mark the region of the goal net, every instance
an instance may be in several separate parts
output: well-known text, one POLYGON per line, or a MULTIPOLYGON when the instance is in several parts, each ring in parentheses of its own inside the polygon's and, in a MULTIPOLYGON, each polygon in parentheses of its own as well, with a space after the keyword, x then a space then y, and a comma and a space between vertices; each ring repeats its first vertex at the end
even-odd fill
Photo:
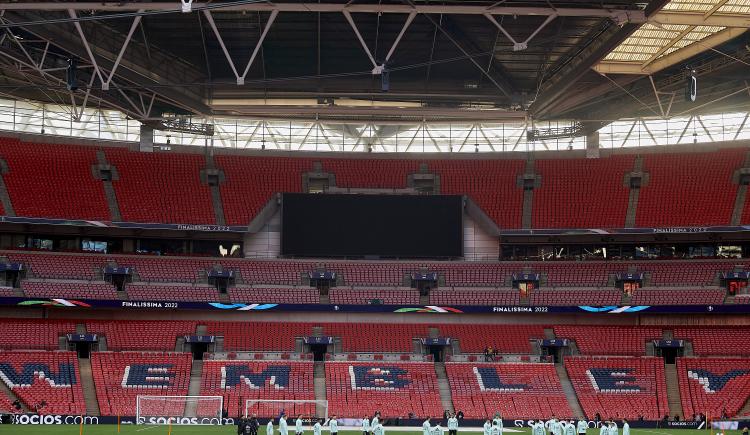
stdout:
POLYGON ((138 395, 136 409, 136 424, 164 425, 169 424, 177 425, 181 424, 188 425, 222 425, 223 396, 164 396, 138 395))
POLYGON ((260 418, 278 418, 282 412, 286 414, 288 423, 290 427, 294 425, 294 422, 299 415, 303 415, 303 420, 308 423, 310 418, 328 418, 328 400, 269 400, 249 399, 245 401, 245 408, 244 417, 255 415, 260 418))

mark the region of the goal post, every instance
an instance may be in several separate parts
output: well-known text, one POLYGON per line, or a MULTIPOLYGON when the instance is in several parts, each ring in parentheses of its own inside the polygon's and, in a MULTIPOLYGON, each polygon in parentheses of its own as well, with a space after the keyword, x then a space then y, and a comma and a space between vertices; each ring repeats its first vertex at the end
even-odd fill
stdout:
POLYGON ((138 395, 136 399, 136 424, 163 425, 221 425, 223 421, 222 417, 224 405, 222 396, 168 396, 138 395))
POLYGON ((244 417, 255 415, 260 418, 278 418, 283 411, 287 417, 289 425, 294 425, 294 420, 301 414, 306 422, 311 418, 328 418, 328 400, 276 400, 246 399, 245 406, 244 417))

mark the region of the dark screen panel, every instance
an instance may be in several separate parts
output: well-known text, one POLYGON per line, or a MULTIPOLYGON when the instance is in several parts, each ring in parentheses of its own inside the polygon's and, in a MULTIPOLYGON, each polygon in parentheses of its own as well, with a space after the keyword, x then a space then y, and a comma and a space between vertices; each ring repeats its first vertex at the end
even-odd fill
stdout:
POLYGON ((463 234, 462 225, 462 196, 343 195, 339 194, 284 194, 282 206, 282 254, 288 256, 329 257, 349 257, 370 256, 410 258, 462 257, 463 234))

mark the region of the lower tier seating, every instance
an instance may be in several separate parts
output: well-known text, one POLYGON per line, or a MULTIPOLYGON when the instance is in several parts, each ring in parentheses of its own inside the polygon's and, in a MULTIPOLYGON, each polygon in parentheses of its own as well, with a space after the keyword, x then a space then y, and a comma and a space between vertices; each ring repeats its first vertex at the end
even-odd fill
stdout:
POLYGON ((241 350, 266 351, 293 351, 295 347, 295 337, 312 336, 312 324, 306 323, 282 322, 206 322, 207 334, 224 336, 224 350, 230 351, 241 350))
MULTIPOLYGON (((137 396, 187 396, 191 370, 191 355, 182 353, 96 352, 91 354, 92 371, 101 415, 136 416, 137 396)), ((184 401, 153 400, 141 403, 141 416, 183 416, 185 405, 184 401)))
POLYGON ((79 374, 77 357, 76 353, 63 351, 47 352, 0 352, 0 379, 19 399, 29 409, 40 414, 56 414, 79 415, 85 412, 86 408, 79 374))
POLYGON ((740 355, 750 355, 750 350, 746 344, 750 341, 750 327, 682 327, 674 329, 674 338, 691 340, 693 345, 694 355, 725 355, 729 356, 740 355))
POLYGON ((430 363, 401 363, 386 361, 363 362, 326 362, 326 390, 329 403, 329 415, 350 418, 360 418, 364 415, 371 415, 376 409, 384 417, 407 417, 411 412, 418 418, 442 416, 443 412, 434 365, 430 363))
POLYGON ((115 322, 107 321, 86 321, 87 332, 106 336, 108 350, 175 350, 177 336, 190 335, 195 335, 196 322, 188 321, 119 321, 115 322))
POLYGON ((455 411, 462 410, 467 418, 487 418, 499 411, 504 418, 515 419, 535 418, 554 415, 561 418, 573 417, 564 392, 553 364, 522 364, 506 363, 500 364, 484 363, 445 363, 455 411))
MULTIPOLYGON (((313 362, 287 361, 240 361, 204 360, 200 394, 208 396, 223 396, 225 406, 230 416, 235 418, 245 414, 247 400, 314 400, 313 362)), ((270 417, 277 418, 282 408, 289 417, 295 417, 299 414, 315 415, 315 403, 272 405, 264 405, 256 402, 250 404, 247 408, 248 415, 256 414, 260 417, 270 417)), ((203 414, 209 414, 214 408, 207 406, 203 409, 203 414)))
POLYGON ((75 332, 75 322, 62 320, 30 319, 0 319, 0 329, 6 333, 0 334, 0 349, 30 349, 53 350, 59 348, 59 336, 69 333, 75 332))
POLYGON ((443 324, 438 326, 440 336, 459 339, 461 351, 467 353, 481 353, 489 346, 501 353, 526 354, 531 353, 530 339, 544 339, 544 326, 540 325, 490 325, 443 324))
POLYGON ((709 419, 721 419, 725 413, 727 417, 734 417, 747 401, 750 396, 750 359, 746 358, 677 358, 677 367, 683 413, 687 417, 703 412, 709 419))
POLYGON ((660 328, 626 326, 598 326, 590 325, 584 326, 562 325, 554 327, 554 332, 557 338, 566 338, 575 340, 581 353, 587 355, 630 355, 634 356, 645 355, 646 341, 662 338, 662 332, 660 328))
POLYGON ((657 420, 669 412, 663 359, 652 357, 605 357, 601 358, 581 357, 568 357, 565 361, 565 367, 586 416, 591 420, 598 412, 603 419, 614 418, 618 420, 625 418, 635 420, 642 417, 647 420, 657 420))

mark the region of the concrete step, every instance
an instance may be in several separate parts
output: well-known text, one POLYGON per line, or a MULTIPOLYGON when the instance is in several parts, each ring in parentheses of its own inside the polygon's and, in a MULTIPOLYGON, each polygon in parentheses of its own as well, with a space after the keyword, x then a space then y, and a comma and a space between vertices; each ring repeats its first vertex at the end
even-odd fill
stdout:
POLYGON ((577 396, 563 364, 557 363, 555 366, 556 371, 561 383, 562 388, 565 394, 569 404, 577 419, 584 419, 584 414, 582 408, 578 400, 577 396))
POLYGON ((545 327, 544 332, 545 339, 555 339, 556 337, 553 329, 551 328, 546 328, 545 327))
POLYGON ((665 340, 672 340, 674 339, 673 330, 668 329, 664 329, 662 335, 662 339, 665 340))
POLYGON ((4 209, 6 215, 11 217, 16 216, 10 197, 8 193, 7 187, 5 183, 3 174, 5 174, 8 169, 7 164, 4 160, 0 159, 0 202, 4 209))
POLYGON ((446 371, 445 364, 441 362, 436 362, 434 365, 435 372, 437 376, 439 390, 441 398, 441 402, 444 410, 447 410, 454 413, 454 408, 452 400, 452 395, 446 371))
MULTIPOLYGON (((326 385, 325 368, 325 363, 322 361, 316 361, 314 364, 314 384, 315 400, 326 401, 327 399, 326 385)), ((327 417, 327 411, 322 404, 316 404, 316 416, 319 418, 327 417)))
POLYGON ((82 388, 86 406, 86 414, 92 416, 100 416, 100 411, 92 370, 90 359, 86 358, 79 358, 78 361, 82 388))
POLYGON ((738 411, 737 416, 741 417, 746 416, 744 417, 750 416, 750 398, 748 398, 743 407, 738 411))
POLYGON ((101 334, 98 338, 98 350, 101 351, 106 351, 108 350, 108 346, 106 337, 102 335, 101 334))
POLYGON ((681 402, 679 386, 678 376, 675 364, 665 364, 665 378, 667 389, 667 394, 669 410, 669 415, 672 416, 679 415, 682 421, 683 417, 683 410, 681 402))
MULTIPOLYGON (((194 359, 192 363, 190 381, 189 385, 188 396, 199 396, 200 394, 201 383, 203 367, 203 361, 194 359)), ((187 401, 184 413, 184 417, 196 417, 197 413, 198 401, 187 401)))
POLYGON ((195 333, 200 336, 207 335, 207 326, 202 324, 200 324, 196 326, 196 330, 195 333))

